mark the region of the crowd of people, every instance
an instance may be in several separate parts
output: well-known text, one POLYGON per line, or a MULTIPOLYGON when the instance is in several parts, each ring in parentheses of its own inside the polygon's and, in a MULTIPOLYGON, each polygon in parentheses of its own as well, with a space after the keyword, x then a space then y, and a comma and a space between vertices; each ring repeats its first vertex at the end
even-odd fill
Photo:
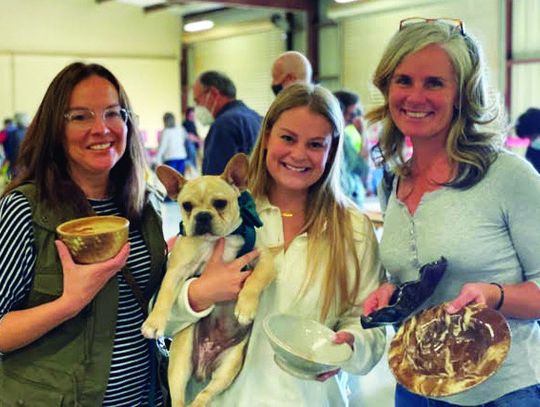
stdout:
MULTIPOLYGON (((384 97, 383 104, 367 113, 366 119, 381 126, 376 164, 385 169, 378 195, 385 215, 380 248, 370 220, 360 211, 369 183, 370 159, 359 95, 343 90, 334 93, 312 82, 312 67, 304 55, 290 50, 279 57, 271 68, 274 101, 263 117, 237 98, 235 83, 222 72, 208 71, 198 75, 193 87, 194 109, 188 109, 182 126, 177 126, 174 113, 165 113, 156 160, 184 173, 202 152, 201 174, 220 175, 229 159, 239 151, 250 155, 249 187, 263 225, 256 233, 261 246, 279 248, 274 262, 277 278, 262 294, 241 371, 229 388, 212 400, 212 406, 348 406, 343 376, 367 374, 379 361, 387 344, 384 328, 363 329, 359 318, 387 306, 397 286, 419 278, 420 266, 445 256, 448 264, 445 276, 423 307, 444 304, 449 315, 477 302, 502 313, 513 336, 509 354, 495 374, 464 393, 437 398, 414 394, 398 383, 395 392, 396 407, 507 406, 535 407, 540 404, 540 258, 536 248, 540 242, 540 175, 525 159, 502 148, 504 129, 493 128, 499 114, 488 98, 481 48, 459 19, 403 19, 376 68, 373 81, 384 97), (315 380, 301 380, 278 368, 262 328, 264 317, 282 311, 317 320, 336 332, 334 342, 351 347, 352 357, 338 369, 323 373, 315 380), (204 140, 198 134, 194 118, 210 128, 204 140), (412 154, 405 154, 406 142, 412 146, 412 154)), ((11 178, 0 199, 0 405, 160 406, 168 403, 167 383, 158 342, 145 339, 139 330, 148 312, 146 305, 157 292, 168 262, 157 198, 145 182, 146 156, 128 96, 114 74, 99 64, 71 63, 53 79, 21 142, 17 160, 11 160, 11 178), (54 236, 59 223, 84 215, 122 215, 130 220, 129 241, 113 259, 85 266, 74 262, 67 247, 54 236)), ((219 243, 202 275, 182 283, 166 335, 171 335, 209 315, 215 303, 236 299, 248 274, 241 271, 259 252, 253 251, 229 263, 222 260, 223 243, 219 243)), ((536 165, 540 130, 537 109, 531 109, 518 119, 516 133, 532 140, 526 158, 536 165)), ((188 398, 192 400, 204 385, 193 378, 188 385, 188 398)))
POLYGON ((25 113, 16 113, 13 119, 9 118, 4 119, 4 126, 0 133, 0 167, 2 167, 2 175, 5 177, 11 177, 13 174, 15 169, 15 165, 18 155, 20 146, 25 136, 28 125, 30 121, 29 116, 25 113))

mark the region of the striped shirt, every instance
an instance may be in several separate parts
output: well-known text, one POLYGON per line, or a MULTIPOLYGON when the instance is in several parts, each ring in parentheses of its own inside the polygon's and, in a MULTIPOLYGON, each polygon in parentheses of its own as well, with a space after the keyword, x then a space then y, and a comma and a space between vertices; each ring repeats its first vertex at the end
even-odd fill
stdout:
MULTIPOLYGON (((144 316, 136 299, 121 273, 118 273, 119 293, 118 315, 108 384, 102 406, 127 407, 147 405, 150 368, 149 342, 141 335, 140 328, 144 320, 144 316)), ((31 210, 30 204, 22 194, 15 192, 0 200, 0 318, 13 309, 26 298, 30 290, 36 261, 31 210)), ((150 274, 150 255, 144 243, 140 229, 131 229, 129 233, 130 252, 127 262, 127 266, 140 287, 145 287, 150 274)), ((120 215, 120 212, 112 200, 88 200, 97 215, 120 215)))

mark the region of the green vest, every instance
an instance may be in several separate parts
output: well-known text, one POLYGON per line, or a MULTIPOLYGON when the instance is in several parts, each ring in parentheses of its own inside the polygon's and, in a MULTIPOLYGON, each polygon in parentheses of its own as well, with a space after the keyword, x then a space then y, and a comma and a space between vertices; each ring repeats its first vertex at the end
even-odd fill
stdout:
MULTIPOLYGON (((116 278, 112 278, 89 304, 78 315, 55 328, 29 345, 5 355, 0 360, 0 407, 25 406, 37 407, 78 406, 93 407, 101 405, 108 381, 116 323, 118 300, 118 283, 116 278)), ((37 257, 32 288, 25 304, 25 309, 49 302, 61 296, 63 289, 63 272, 54 242, 56 238, 56 227, 62 222, 89 214, 79 213, 67 205, 52 210, 39 200, 34 184, 25 184, 16 189, 25 195, 32 208, 33 227, 37 257)), ((151 276, 144 295, 149 298, 158 287, 163 274, 166 250, 160 217, 150 203, 143 210, 142 234, 151 256, 151 276)))

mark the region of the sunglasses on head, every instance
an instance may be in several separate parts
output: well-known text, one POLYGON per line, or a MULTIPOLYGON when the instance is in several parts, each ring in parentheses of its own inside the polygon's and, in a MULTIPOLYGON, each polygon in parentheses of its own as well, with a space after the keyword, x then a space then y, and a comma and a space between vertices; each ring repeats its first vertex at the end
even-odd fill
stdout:
POLYGON ((459 29, 462 35, 465 35, 464 23, 461 19, 449 18, 432 18, 414 17, 410 17, 400 21, 399 29, 400 31, 404 28, 411 25, 426 23, 443 23, 459 29))

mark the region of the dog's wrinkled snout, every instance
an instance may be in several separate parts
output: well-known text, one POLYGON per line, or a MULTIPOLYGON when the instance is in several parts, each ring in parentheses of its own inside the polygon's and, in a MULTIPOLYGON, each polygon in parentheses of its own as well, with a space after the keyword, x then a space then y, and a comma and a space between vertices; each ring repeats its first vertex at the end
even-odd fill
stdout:
POLYGON ((199 212, 195 217, 195 226, 194 235, 202 235, 207 233, 211 233, 212 229, 212 214, 208 212, 199 212))

